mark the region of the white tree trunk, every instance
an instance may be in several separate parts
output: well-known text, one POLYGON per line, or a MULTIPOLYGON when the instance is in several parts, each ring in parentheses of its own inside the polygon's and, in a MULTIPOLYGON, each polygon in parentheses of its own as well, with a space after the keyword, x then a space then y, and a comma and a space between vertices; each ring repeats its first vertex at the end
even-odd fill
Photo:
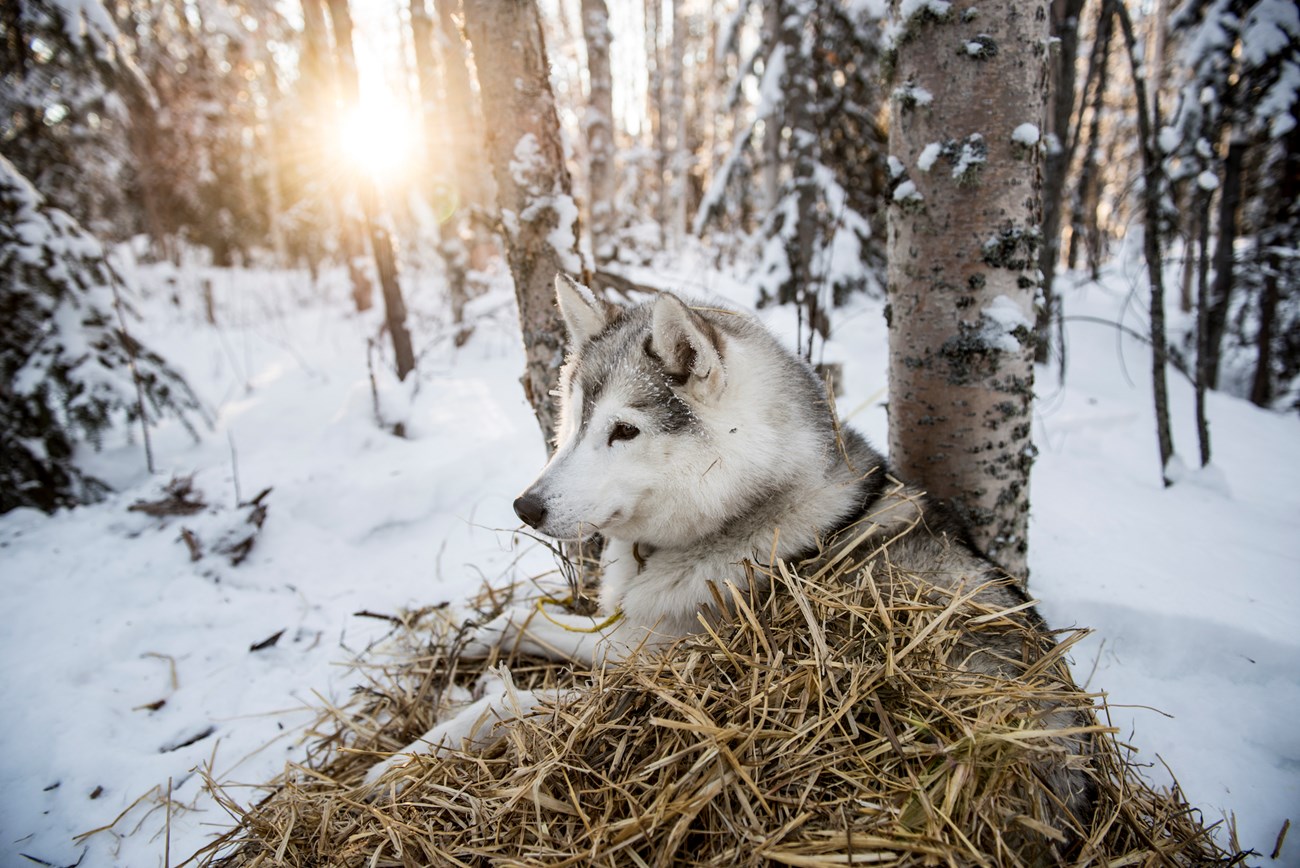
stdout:
POLYGON ((890 146, 895 189, 889 215, 890 453, 901 474, 955 508, 979 546, 1011 573, 1024 577, 1026 569, 1029 472, 1035 452, 1031 440, 1034 302, 1039 280, 1041 131, 1045 115, 1048 18, 1046 2, 960 0, 949 5, 922 4, 897 36, 890 146))

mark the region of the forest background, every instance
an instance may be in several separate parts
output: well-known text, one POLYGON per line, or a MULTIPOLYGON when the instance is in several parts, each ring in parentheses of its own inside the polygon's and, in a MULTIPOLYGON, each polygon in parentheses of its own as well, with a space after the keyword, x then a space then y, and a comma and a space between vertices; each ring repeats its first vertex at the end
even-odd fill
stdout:
MULTIPOLYGON (((203 438, 222 407, 140 337, 159 301, 196 308, 220 334, 223 281, 254 287, 265 273, 293 274, 292 306, 325 311, 342 286, 356 318, 374 329, 359 343, 377 430, 405 437, 425 366, 493 325, 479 318, 508 274, 527 351, 523 394, 548 432, 547 394, 561 335, 550 302, 550 278, 563 269, 614 299, 646 298, 685 262, 732 275, 748 296, 735 301, 788 312, 790 335, 808 359, 822 363, 842 312, 887 299, 890 223, 916 211, 923 175, 978 180, 990 158, 987 142, 954 132, 904 164, 889 143, 906 113, 945 110, 906 70, 907 51, 935 49, 941 24, 971 25, 958 50, 981 62, 998 56, 968 6, 933 0, 897 2, 648 0, 644 3, 306 0, 300 4, 195 0, 47 0, 6 4, 0 26, 0 265, 3 269, 0 509, 25 515, 109 499, 128 477, 95 450, 131 437, 154 471, 152 435, 179 426, 203 438)), ((1072 378, 1067 325, 1092 318, 1148 347, 1153 389, 1152 473, 1167 487, 1195 477, 1173 444, 1164 371, 1192 384, 1197 465, 1214 467, 1208 394, 1217 391, 1291 417, 1300 409, 1300 108, 1300 15, 1289 2, 1063 0, 1043 5, 1046 46, 1034 122, 1017 129, 1040 209, 1035 228, 985 252, 985 260, 1017 259, 1035 306, 995 322, 1041 365, 1039 378, 1072 378), (1063 286, 1102 278, 1121 255, 1145 263, 1117 317, 1065 311, 1063 286)), ((234 560, 257 535, 224 540, 234 560)), ((262 505, 246 491, 236 500, 251 519, 262 505)), ((991 20, 1004 3, 977 9, 991 20)))

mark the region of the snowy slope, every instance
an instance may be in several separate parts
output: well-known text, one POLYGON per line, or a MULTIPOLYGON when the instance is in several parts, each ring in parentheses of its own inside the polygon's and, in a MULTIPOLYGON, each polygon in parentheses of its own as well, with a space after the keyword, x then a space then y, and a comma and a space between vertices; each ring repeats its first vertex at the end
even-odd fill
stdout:
MULTIPOLYGON (((206 767, 240 799, 303 754, 301 730, 323 700, 342 701, 357 678, 345 665, 386 630, 384 621, 355 615, 462 599, 484 579, 536 574, 550 567, 550 554, 514 540, 510 501, 540 468, 545 451, 516 381, 523 364, 508 289, 500 285, 473 305, 479 317, 474 337, 458 352, 438 314, 437 279, 416 275, 409 290, 421 360, 417 392, 377 377, 385 418, 405 421, 408 439, 393 437, 376 426, 365 347, 378 319, 351 315, 335 276, 313 289, 304 275, 188 270, 173 274, 154 268, 141 275, 153 289, 141 335, 181 368, 218 412, 215 430, 197 445, 176 429, 156 432, 160 473, 149 478, 137 445, 119 446, 87 459, 121 491, 107 502, 50 517, 27 511, 0 516, 0 580, 6 605, 0 648, 7 666, 0 682, 0 865, 29 864, 20 853, 56 865, 177 865, 219 831, 226 815, 203 792, 197 768, 206 767), (244 524, 244 501, 268 486, 266 523, 248 559, 237 568, 211 552, 195 563, 179 534, 188 527, 206 546, 244 524), (212 508, 196 516, 160 520, 126 510, 138 498, 155 498, 173 474, 190 474, 212 508), (214 280, 219 329, 203 323, 196 287, 203 276, 214 280), (250 650, 282 629, 274 646, 250 650)), ((1163 781, 1162 757, 1210 819, 1235 811, 1242 843, 1268 854, 1284 817, 1300 820, 1300 739, 1294 721, 1300 702, 1300 423, 1219 395, 1210 396, 1216 463, 1169 490, 1160 487, 1147 381, 1148 356, 1141 346, 1097 325, 1070 325, 1070 377, 1066 389, 1041 372, 1032 538, 1032 585, 1052 623, 1097 628, 1076 654, 1076 674, 1116 702, 1114 719, 1163 781)), ((841 313, 827 360, 844 361, 848 392, 838 408, 878 444, 884 445, 885 329, 878 302, 841 313)), ((679 274, 638 275, 692 294, 749 302, 747 289, 704 268, 683 268, 679 274)), ((1070 291, 1068 312, 1113 318, 1125 302, 1128 278, 1118 271, 1106 284, 1070 291)), ((1172 380, 1176 441, 1184 455, 1195 455, 1189 388, 1172 380)), ((779 309, 763 315, 793 341, 793 313, 779 309)), ((1279 864, 1300 864, 1300 841, 1290 840, 1279 864)))

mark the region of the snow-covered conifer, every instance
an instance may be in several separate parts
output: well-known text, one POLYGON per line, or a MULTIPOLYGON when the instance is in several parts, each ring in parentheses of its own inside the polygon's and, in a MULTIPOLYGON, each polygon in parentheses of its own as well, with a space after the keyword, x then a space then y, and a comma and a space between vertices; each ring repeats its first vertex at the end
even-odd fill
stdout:
POLYGON ((51 207, 9 161, 0 156, 0 317, 6 325, 0 338, 0 450, 6 458, 0 468, 0 513, 23 505, 48 510, 98 499, 108 487, 79 469, 75 459, 79 446, 99 448, 112 428, 124 429, 144 413, 148 420, 171 414, 193 431, 192 418, 201 414, 198 400, 184 380, 162 358, 131 337, 125 325, 135 314, 121 297, 126 287, 100 243, 64 211, 51 207))

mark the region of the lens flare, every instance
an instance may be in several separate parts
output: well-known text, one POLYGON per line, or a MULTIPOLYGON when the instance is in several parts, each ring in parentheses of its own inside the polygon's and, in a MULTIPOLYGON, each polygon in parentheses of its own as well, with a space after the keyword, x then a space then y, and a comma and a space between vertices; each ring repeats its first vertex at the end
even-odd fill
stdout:
POLYGON ((379 184, 392 184, 402 179, 411 166, 416 144, 416 128, 412 122, 410 110, 394 101, 369 98, 363 104, 345 112, 340 119, 337 140, 340 159, 353 170, 366 174, 379 184))

